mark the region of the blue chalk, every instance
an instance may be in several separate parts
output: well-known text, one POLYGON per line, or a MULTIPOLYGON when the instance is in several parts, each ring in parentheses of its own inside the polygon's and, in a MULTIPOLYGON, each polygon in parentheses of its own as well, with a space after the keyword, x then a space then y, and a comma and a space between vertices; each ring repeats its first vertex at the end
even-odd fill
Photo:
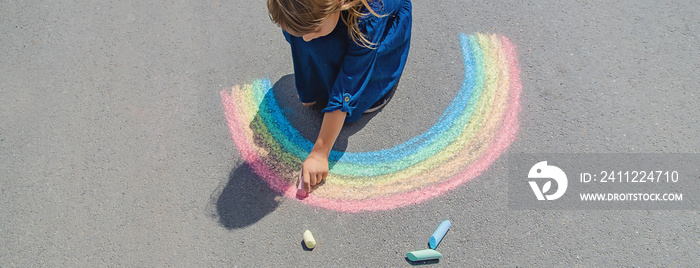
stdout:
POLYGON ((429 240, 429 245, 431 249, 435 249, 439 244, 443 238, 444 236, 451 226, 451 224, 449 220, 444 220, 439 226, 432 235, 429 240))

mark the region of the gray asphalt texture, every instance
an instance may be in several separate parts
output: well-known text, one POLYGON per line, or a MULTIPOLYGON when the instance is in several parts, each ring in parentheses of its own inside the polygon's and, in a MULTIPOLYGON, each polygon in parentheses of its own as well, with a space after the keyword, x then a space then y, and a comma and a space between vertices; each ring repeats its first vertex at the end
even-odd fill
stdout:
MULTIPOLYGON (((452 227, 438 249, 445 256, 434 267, 599 266, 691 267, 700 263, 700 215, 698 211, 585 211, 517 210, 507 208, 507 167, 504 155, 482 175, 447 194, 423 203, 388 211, 347 214, 306 206, 275 194, 243 164, 229 134, 218 91, 268 76, 273 83, 290 84, 292 65, 289 49, 278 28, 269 21, 264 1, 4 1, 0 2, 0 235, 0 267, 87 267, 110 266, 155 267, 392 267, 414 265, 405 259, 407 251, 427 248, 428 237, 442 220, 451 219, 452 227), (301 248, 302 232, 311 229, 319 245, 312 252, 301 248)), ((412 47, 402 82, 392 101, 380 112, 345 129, 338 142, 350 153, 390 147, 425 131, 434 124, 455 95, 463 79, 459 33, 498 33, 509 37, 518 48, 523 84, 521 130, 508 152, 588 153, 619 152, 699 153, 700 1, 426 1, 415 1, 412 47)), ((321 121, 308 120, 294 123, 316 130, 321 121)), ((308 113, 291 98, 288 106, 300 113, 308 113)))

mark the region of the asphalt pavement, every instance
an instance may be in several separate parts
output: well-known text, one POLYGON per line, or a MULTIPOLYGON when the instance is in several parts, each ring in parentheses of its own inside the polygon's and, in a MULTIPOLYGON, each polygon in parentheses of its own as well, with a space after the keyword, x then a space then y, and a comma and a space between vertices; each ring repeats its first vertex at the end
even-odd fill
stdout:
MULTIPOLYGON (((87 1, 4 1, 0 3, 0 259, 0 267, 398 267, 416 265, 405 260, 407 251, 427 248, 428 238, 442 220, 450 219, 453 225, 438 248, 444 258, 425 264, 440 267, 589 267, 593 266, 692 267, 700 263, 700 210, 577 210, 515 209, 508 206, 508 160, 504 154, 478 177, 441 196, 422 203, 385 211, 346 213, 306 205, 273 192, 244 162, 229 133, 219 91, 266 77, 274 83, 289 83, 293 71, 289 48, 280 31, 268 18, 265 1, 87 1), (302 233, 309 228, 318 243, 312 252, 302 249, 302 233)), ((384 110, 344 130, 339 141, 348 153, 390 148, 422 133, 433 125, 458 92, 464 77, 459 33, 495 33, 508 37, 517 48, 522 80, 520 130, 506 153, 700 153, 700 82, 700 1, 414 1, 412 47, 400 87, 384 110)), ((321 118, 303 123, 318 128, 321 118)))

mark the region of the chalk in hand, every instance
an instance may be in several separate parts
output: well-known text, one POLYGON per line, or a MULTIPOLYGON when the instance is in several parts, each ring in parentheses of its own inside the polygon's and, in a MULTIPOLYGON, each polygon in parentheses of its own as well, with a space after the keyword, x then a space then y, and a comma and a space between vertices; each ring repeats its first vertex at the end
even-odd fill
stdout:
POLYGON ((303 199, 307 197, 308 195, 306 191, 305 191, 302 173, 300 170, 299 175, 298 185, 296 197, 299 199, 303 199))
POLYGON ((445 220, 437 228, 429 239, 429 246, 431 249, 435 249, 439 244, 451 226, 451 224, 449 220, 445 220))
POLYGON ((305 244, 307 248, 312 249, 315 247, 316 243, 316 242, 312 234, 309 230, 306 230, 303 235, 304 244, 305 244))
POLYGON ((412 261, 425 261, 430 260, 439 259, 443 256, 439 252, 432 249, 426 249, 424 250, 412 251, 407 253, 407 258, 412 261))

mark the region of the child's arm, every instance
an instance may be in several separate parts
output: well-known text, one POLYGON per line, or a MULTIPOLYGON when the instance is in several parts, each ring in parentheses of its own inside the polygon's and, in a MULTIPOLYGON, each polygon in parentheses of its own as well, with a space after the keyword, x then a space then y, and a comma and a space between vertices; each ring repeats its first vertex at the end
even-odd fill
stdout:
POLYGON ((344 123, 347 113, 339 110, 325 113, 320 131, 316 142, 311 152, 302 165, 302 172, 305 190, 309 193, 311 185, 314 185, 326 179, 329 171, 328 162, 328 157, 344 123))

